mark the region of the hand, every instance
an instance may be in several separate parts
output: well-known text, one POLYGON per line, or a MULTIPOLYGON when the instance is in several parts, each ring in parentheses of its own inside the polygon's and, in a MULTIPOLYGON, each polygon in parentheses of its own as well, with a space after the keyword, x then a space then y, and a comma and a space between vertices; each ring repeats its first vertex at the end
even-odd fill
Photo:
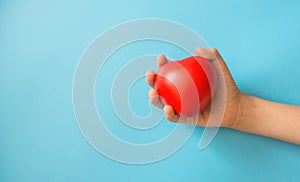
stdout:
MULTIPOLYGON (((300 116, 300 106, 295 106, 277 103, 269 101, 245 94, 241 92, 236 85, 223 59, 219 53, 215 48, 206 49, 200 48, 196 48, 195 51, 197 55, 205 58, 210 61, 216 68, 218 75, 218 80, 216 92, 213 98, 213 110, 211 105, 208 105, 199 115, 190 118, 186 117, 182 117, 176 114, 171 106, 167 105, 163 105, 157 91, 155 90, 153 81, 154 77, 154 71, 148 71, 146 75, 146 81, 152 88, 149 92, 149 100, 156 106, 164 109, 165 116, 169 121, 176 122, 181 122, 189 124, 195 124, 200 126, 213 127, 220 126, 227 127, 245 132, 251 133, 274 138, 285 141, 297 144, 300 144, 300 137, 299 132, 300 128, 300 124, 299 120, 300 116), (222 117, 214 116, 221 114, 222 117), (210 117, 213 118, 211 123, 210 117), (218 120, 215 123, 214 120, 218 120)), ((164 55, 159 55, 157 60, 158 68, 168 61, 164 55)))
MULTIPOLYGON (((221 103, 225 96, 226 99, 224 115, 220 125, 223 127, 229 127, 234 128, 238 117, 239 117, 239 110, 241 99, 242 94, 239 90, 234 81, 223 59, 217 50, 218 49, 212 48, 205 49, 203 48, 196 48, 195 53, 199 56, 203 57, 209 60, 215 67, 217 71, 218 75, 218 80, 224 79, 226 85, 222 85, 223 82, 218 81, 216 92, 213 99, 216 104, 221 103)), ((149 92, 149 99, 152 104, 160 108, 164 108, 165 116, 170 122, 178 122, 190 124, 195 124, 200 126, 213 127, 218 126, 214 123, 208 123, 208 119, 210 115, 211 111, 211 105, 209 105, 196 117, 188 118, 190 117, 181 117, 174 112, 173 108, 169 105, 165 105, 162 103, 157 91, 155 90, 153 81, 155 72, 151 70, 146 73, 146 81, 152 88, 149 92)), ((168 61, 164 55, 159 55, 157 59, 158 68, 164 64, 168 61)), ((221 108, 217 108, 217 112, 221 112, 222 106, 221 108)))

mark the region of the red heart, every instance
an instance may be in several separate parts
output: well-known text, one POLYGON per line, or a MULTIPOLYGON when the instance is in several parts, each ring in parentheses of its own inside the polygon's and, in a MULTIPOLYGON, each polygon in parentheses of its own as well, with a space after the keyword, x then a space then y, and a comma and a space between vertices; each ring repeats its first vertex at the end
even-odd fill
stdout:
POLYGON ((154 79, 155 88, 156 88, 164 104, 171 105, 174 109, 176 113, 185 116, 190 117, 196 115, 198 112, 203 110, 210 102, 213 96, 216 89, 217 83, 217 74, 211 62, 201 57, 197 56, 192 56, 182 60, 174 61, 170 61, 161 66, 155 76, 154 79))

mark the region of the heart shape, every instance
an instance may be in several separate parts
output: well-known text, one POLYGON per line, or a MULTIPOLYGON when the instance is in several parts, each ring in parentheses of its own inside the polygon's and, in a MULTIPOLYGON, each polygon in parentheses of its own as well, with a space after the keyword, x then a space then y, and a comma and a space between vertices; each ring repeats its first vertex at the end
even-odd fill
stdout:
POLYGON ((211 62, 202 57, 198 56, 192 56, 182 60, 174 61, 170 61, 161 66, 155 75, 154 79, 154 83, 155 87, 159 94, 161 99, 164 104, 172 106, 175 112, 180 115, 191 117, 202 111, 210 102, 215 92, 217 84, 217 73, 214 67, 211 62))

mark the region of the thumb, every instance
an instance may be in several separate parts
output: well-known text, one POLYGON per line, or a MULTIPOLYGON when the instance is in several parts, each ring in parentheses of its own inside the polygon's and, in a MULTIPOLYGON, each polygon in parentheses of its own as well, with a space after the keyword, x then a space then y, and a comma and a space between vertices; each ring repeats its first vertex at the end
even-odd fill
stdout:
POLYGON ((216 48, 205 48, 197 47, 195 50, 195 52, 197 55, 207 59, 213 64, 216 69, 218 74, 221 75, 225 75, 230 74, 230 73, 226 64, 224 60, 219 52, 216 48))

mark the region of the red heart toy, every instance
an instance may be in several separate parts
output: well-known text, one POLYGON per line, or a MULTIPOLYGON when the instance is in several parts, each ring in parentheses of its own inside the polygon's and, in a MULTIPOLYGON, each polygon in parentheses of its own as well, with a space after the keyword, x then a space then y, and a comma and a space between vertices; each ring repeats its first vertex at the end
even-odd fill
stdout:
POLYGON ((192 56, 182 60, 174 61, 170 61, 161 66, 158 71, 155 75, 154 80, 154 84, 160 96, 163 103, 172 106, 177 114, 189 117, 196 115, 198 112, 203 110, 210 102, 213 96, 216 89, 217 83, 217 74, 215 69, 213 65, 207 60, 199 56, 192 56))

